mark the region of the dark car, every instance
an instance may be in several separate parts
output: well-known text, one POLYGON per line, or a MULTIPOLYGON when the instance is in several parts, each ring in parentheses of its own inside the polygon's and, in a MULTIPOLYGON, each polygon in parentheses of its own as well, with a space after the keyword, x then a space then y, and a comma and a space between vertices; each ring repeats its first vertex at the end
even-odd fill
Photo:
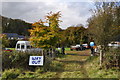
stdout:
POLYGON ((81 45, 75 45, 77 46, 72 46, 70 47, 71 51, 74 50, 79 51, 80 50, 84 50, 84 47, 81 45))

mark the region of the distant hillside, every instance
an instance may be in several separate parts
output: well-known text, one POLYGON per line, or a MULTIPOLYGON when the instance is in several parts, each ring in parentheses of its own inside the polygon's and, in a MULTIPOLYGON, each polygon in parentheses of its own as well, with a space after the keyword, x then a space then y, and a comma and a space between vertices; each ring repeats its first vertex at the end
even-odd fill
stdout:
POLYGON ((16 33, 20 35, 29 35, 28 29, 31 29, 32 28, 32 24, 30 23, 28 23, 22 20, 18 19, 13 19, 5 17, 1 16, 0 15, 0 19, 2 17, 2 33, 16 33))

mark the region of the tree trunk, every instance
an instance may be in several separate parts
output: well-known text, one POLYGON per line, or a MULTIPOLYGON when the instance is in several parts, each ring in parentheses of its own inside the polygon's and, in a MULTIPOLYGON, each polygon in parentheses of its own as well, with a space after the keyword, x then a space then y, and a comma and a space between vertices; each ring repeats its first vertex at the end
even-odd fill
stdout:
POLYGON ((101 49, 100 51, 100 67, 102 67, 103 59, 103 53, 101 49))

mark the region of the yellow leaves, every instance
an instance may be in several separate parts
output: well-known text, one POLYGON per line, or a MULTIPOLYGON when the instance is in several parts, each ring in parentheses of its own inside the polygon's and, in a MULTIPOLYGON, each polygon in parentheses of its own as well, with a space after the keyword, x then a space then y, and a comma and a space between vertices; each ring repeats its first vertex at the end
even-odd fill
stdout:
POLYGON ((41 20, 39 20, 39 21, 32 24, 33 26, 33 28, 29 30, 30 34, 31 38, 30 36, 30 42, 31 40, 33 44, 34 43, 37 47, 41 47, 45 48, 53 46, 57 41, 58 36, 59 37, 57 32, 59 31, 59 21, 60 23, 59 17, 61 17, 61 16, 60 12, 56 13, 54 13, 50 12, 46 17, 46 21, 44 22, 41 20), (49 25, 50 26, 46 26, 45 23, 48 23, 49 25))

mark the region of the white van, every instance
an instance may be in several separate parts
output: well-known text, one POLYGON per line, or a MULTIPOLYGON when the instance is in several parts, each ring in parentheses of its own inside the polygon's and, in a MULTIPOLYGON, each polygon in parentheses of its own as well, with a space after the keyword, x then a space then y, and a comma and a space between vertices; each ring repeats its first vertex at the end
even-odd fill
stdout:
POLYGON ((110 43, 107 45, 110 47, 116 48, 120 48, 120 42, 115 41, 110 43))
POLYGON ((15 50, 20 51, 26 52, 27 51, 31 51, 29 52, 34 51, 41 51, 43 49, 37 48, 32 48, 31 44, 30 46, 30 41, 18 41, 16 44, 15 50))

